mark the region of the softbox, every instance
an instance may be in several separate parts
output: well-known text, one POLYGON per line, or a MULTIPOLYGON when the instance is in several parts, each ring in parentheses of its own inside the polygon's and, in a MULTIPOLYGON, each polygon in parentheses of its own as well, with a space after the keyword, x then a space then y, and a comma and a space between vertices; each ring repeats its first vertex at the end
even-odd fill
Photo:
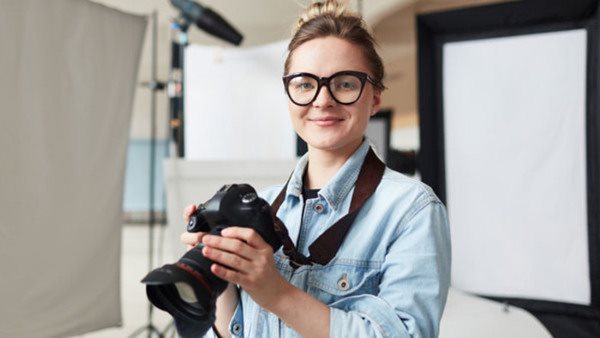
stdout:
POLYGON ((458 289, 524 308, 536 316, 555 337, 600 337, 600 143, 599 78, 598 55, 600 39, 598 1, 520 1, 418 16, 418 38, 420 133, 421 143, 419 169, 423 181, 431 186, 447 205, 451 227, 453 253, 452 286, 458 289))

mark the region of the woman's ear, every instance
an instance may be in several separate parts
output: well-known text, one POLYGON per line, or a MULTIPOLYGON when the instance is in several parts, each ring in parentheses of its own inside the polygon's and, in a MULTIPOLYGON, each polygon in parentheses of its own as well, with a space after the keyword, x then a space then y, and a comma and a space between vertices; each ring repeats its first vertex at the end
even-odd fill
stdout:
POLYGON ((373 95, 373 100, 370 116, 373 116, 380 110, 381 106, 381 95, 382 91, 378 89, 375 89, 373 95))

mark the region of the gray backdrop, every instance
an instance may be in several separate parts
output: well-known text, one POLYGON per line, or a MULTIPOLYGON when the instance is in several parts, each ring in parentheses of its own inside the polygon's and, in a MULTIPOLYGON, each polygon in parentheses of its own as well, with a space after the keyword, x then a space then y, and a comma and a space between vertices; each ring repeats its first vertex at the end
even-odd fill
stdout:
POLYGON ((145 17, 129 15, 83 0, 34 1, 30 0, 1 0, 0 5, 0 303, 0 337, 51 337, 78 334, 120 324, 120 275, 121 213, 125 160, 134 90, 146 21, 145 17))

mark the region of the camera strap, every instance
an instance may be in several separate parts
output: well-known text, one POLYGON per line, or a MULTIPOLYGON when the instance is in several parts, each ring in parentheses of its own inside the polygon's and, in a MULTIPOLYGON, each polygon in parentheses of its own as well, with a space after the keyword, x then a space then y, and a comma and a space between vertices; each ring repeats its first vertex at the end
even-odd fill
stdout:
POLYGON ((350 208, 347 214, 340 219, 316 239, 309 247, 310 257, 307 257, 298 251, 290 237, 285 225, 276 215, 284 199, 289 181, 288 181, 272 204, 272 208, 275 231, 281 239, 283 244, 283 253, 289 257, 292 268, 295 269, 303 265, 310 265, 314 263, 325 265, 335 256, 358 213, 366 200, 370 198, 375 191, 381 180, 385 169, 385 165, 377 156, 371 147, 363 163, 356 182, 354 191, 352 196, 350 208))

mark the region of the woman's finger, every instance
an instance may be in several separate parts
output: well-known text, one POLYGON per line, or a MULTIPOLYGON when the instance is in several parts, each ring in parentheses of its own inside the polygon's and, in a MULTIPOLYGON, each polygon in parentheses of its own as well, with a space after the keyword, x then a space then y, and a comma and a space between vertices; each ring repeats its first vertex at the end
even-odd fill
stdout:
POLYGON ((202 241, 202 236, 203 238, 206 234, 207 233, 203 232, 194 233, 185 232, 181 234, 180 239, 180 240, 183 244, 195 246, 196 245, 202 241))
POLYGON ((239 272, 218 264, 212 264, 210 268, 212 273, 218 277, 231 283, 236 284, 240 284, 243 280, 243 275, 239 272))
POLYGON ((196 209, 196 205, 193 204, 188 206, 184 209, 183 217, 186 223, 189 223, 189 219, 190 217, 196 209))
POLYGON ((238 239, 234 238, 228 238, 220 236, 212 235, 208 235, 203 237, 202 238, 202 243, 210 247, 229 252, 234 253, 250 261, 256 254, 256 250, 244 242, 238 239))
POLYGON ((243 273, 248 270, 248 261, 242 257, 238 255, 212 247, 204 246, 202 250, 203 255, 218 264, 229 268, 236 271, 243 273))
POLYGON ((245 227, 229 227, 224 229, 221 233, 222 237, 232 238, 236 238, 245 242, 252 247, 257 249, 261 249, 266 246, 271 247, 264 240, 254 229, 245 227))

